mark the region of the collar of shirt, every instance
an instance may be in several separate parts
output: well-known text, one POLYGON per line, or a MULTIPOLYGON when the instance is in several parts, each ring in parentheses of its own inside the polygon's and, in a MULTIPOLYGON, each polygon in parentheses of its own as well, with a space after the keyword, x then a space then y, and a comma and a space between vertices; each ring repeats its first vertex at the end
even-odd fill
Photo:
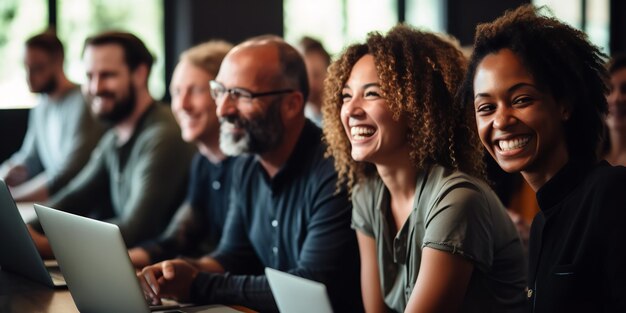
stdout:
MULTIPOLYGON (((555 213, 555 206, 559 203, 575 188, 580 184, 594 166, 574 160, 570 160, 564 167, 557 172, 554 177, 553 177, 538 190, 536 195, 539 206, 541 210, 547 217, 555 213)), ((606 163, 604 160, 600 165, 606 163)))
MULTIPOLYGON (((319 146, 322 135, 321 130, 312 122, 307 119, 296 144, 291 154, 285 163, 273 178, 270 178, 264 170, 261 170, 267 183, 271 186, 272 192, 279 192, 283 187, 286 184, 294 180, 291 178, 297 176, 300 172, 304 170, 304 165, 310 163, 305 161, 315 156, 314 149, 319 146)), ((256 166, 260 168, 262 166, 257 158, 255 167, 256 166)))

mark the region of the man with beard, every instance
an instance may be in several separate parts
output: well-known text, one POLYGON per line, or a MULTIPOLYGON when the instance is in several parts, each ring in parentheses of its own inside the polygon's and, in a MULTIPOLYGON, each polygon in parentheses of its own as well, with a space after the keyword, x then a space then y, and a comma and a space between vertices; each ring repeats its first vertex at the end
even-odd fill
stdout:
MULTIPOLYGON (((150 95, 147 84, 153 58, 142 41, 132 34, 119 32, 106 32, 86 39, 83 54, 87 80, 83 90, 94 114, 110 125, 111 129, 103 136, 86 166, 68 185, 51 198, 49 206, 69 212, 107 221, 118 225, 126 244, 131 247, 146 239, 152 238, 161 233, 184 197, 188 169, 194 149, 180 139, 180 130, 168 107, 155 101, 150 95)), ((40 226, 34 223, 30 233, 44 258, 52 255, 46 238, 38 232, 40 226)))
POLYGON ((68 80, 63 70, 64 50, 61 42, 53 32, 49 31, 34 36, 26 41, 24 60, 29 88, 31 92, 40 94, 37 105, 30 111, 27 132, 20 150, 0 166, 0 176, 11 188, 11 193, 16 201, 44 201, 51 195, 55 193, 75 176, 88 160, 91 152, 96 145, 104 129, 91 115, 77 85, 68 80))
POLYGON ((350 228, 351 206, 345 189, 337 190, 337 176, 332 159, 324 158, 325 146, 321 140, 321 130, 304 117, 304 107, 309 91, 305 65, 299 52, 279 38, 270 35, 247 40, 230 51, 223 61, 216 79, 210 82, 212 96, 216 100, 218 116, 221 120, 220 147, 226 154, 243 155, 234 168, 230 209, 219 246, 212 254, 195 260, 176 259, 162 262, 145 268, 138 275, 146 296, 154 303, 158 303, 161 297, 172 298, 201 304, 208 303, 238 304, 263 312, 276 312, 277 308, 263 269, 269 267, 321 282, 326 285, 335 312, 361 312, 362 308, 360 297, 358 249, 354 232, 350 228))

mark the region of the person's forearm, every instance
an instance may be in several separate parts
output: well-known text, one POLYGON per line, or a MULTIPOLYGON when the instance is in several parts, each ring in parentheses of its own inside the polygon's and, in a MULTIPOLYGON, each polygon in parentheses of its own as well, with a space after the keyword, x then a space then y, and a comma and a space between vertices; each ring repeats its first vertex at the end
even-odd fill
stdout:
POLYGON ((8 160, 1 164, 0 165, 0 179, 5 180, 6 180, 6 175, 7 177, 10 168, 10 164, 11 164, 10 160, 8 160))
POLYGON ((27 181, 29 175, 28 170, 24 165, 20 164, 5 163, 5 168, 1 171, 3 172, 1 178, 5 181, 8 186, 17 186, 27 181))
POLYGON ((131 262, 135 268, 142 268, 151 264, 151 260, 150 256, 146 250, 142 248, 138 247, 134 248, 133 248, 128 251, 131 262))
POLYGON ((49 195, 47 185, 48 179, 46 174, 43 172, 38 175, 27 181, 11 189, 12 196, 16 202, 42 202, 47 201, 49 195))
POLYGON ((278 310, 268 282, 265 276, 239 275, 204 273, 200 272, 194 280, 191 287, 191 302, 201 304, 217 303, 229 305, 241 305, 254 310, 262 312, 278 312, 278 310))
POLYGON ((205 256, 200 258, 191 260, 191 259, 188 260, 189 262, 201 271, 203 272, 214 273, 223 273, 226 271, 225 270, 221 264, 214 259, 208 256, 205 256))

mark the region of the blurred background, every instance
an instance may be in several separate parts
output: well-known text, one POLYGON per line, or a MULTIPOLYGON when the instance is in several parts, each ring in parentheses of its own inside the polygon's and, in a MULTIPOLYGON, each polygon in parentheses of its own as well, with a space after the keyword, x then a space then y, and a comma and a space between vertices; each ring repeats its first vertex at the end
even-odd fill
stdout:
MULTIPOLYGON (((223 39, 236 43, 252 36, 269 33, 280 35, 294 44, 304 35, 319 39, 332 54, 337 54, 345 46, 354 41, 363 39, 370 31, 385 31, 398 22, 403 22, 432 31, 448 33, 456 37, 462 46, 471 46, 476 24, 494 19, 506 10, 529 2, 516 0, 276 0, 20 0, 1 0, 0 8, 0 161, 19 148, 25 131, 28 109, 34 105, 36 97, 28 91, 22 59, 24 41, 29 37, 51 27, 55 28, 66 49, 65 69, 71 80, 82 84, 85 76, 81 61, 81 52, 84 39, 88 36, 103 30, 115 29, 133 32, 145 42, 157 60, 151 76, 150 89, 155 98, 169 100, 166 87, 180 52, 197 43, 211 39, 223 39)), ((530 2, 537 5, 547 5, 556 17, 587 33, 590 39, 608 55, 626 51, 626 0, 538 0, 530 2)))

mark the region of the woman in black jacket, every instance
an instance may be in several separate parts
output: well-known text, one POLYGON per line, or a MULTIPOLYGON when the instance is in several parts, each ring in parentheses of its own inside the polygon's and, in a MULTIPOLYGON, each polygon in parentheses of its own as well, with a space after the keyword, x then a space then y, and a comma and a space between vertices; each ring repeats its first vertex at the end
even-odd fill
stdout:
POLYGON ((603 121, 607 111, 606 99, 608 74, 603 64, 603 54, 588 41, 585 34, 553 18, 542 15, 540 9, 527 5, 510 12, 490 23, 477 27, 473 53, 465 80, 459 92, 463 105, 474 106, 479 135, 484 146, 502 169, 508 172, 520 172, 537 194, 537 199, 541 210, 535 218, 531 229, 528 296, 532 312, 626 312, 626 257, 622 246, 626 236, 626 228, 622 226, 626 218, 626 167, 613 167, 598 158, 599 147, 605 132, 603 121))

